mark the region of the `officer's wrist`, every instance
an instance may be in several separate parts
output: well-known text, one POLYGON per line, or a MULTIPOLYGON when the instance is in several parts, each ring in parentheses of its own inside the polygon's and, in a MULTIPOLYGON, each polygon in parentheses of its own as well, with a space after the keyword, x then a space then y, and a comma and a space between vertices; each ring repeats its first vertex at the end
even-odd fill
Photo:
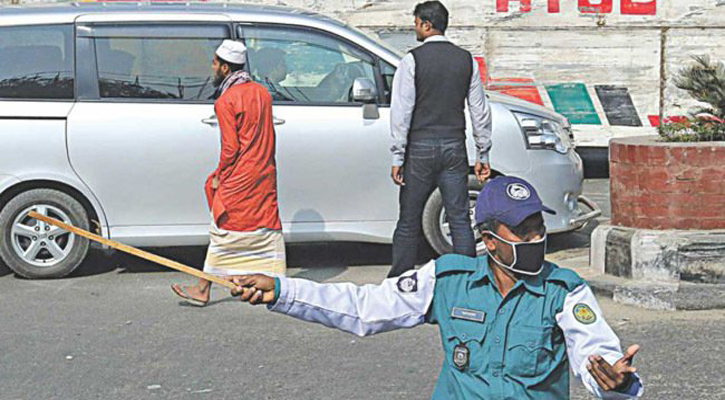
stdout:
POLYGON ((275 276, 274 281, 274 298, 273 303, 277 302, 280 296, 281 290, 281 280, 275 276))

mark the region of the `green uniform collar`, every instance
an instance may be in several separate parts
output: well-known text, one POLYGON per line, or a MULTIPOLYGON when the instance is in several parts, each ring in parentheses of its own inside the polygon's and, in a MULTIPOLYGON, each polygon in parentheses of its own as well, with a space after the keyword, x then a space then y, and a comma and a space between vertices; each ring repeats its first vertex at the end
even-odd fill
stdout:
MULTIPOLYGON (((482 255, 475 258, 456 254, 447 254, 436 260, 436 276, 441 277, 448 274, 465 273, 469 274, 469 282, 474 283, 482 282, 495 285, 493 273, 489 264, 489 255, 482 255)), ((548 262, 545 262, 545 267, 539 275, 519 279, 514 288, 523 285, 525 289, 537 295, 542 296, 545 294, 544 284, 552 268, 548 262)))
MULTIPOLYGON (((545 280, 542 276, 549 271, 548 265, 545 265, 545 267, 539 275, 523 278, 518 280, 513 289, 515 289, 522 285, 531 292, 538 295, 544 295, 545 293, 544 284, 545 280)), ((472 275, 470 279, 475 282, 483 281, 483 282, 495 285, 495 281, 491 267, 489 265, 489 255, 482 255, 477 258, 478 263, 476 272, 472 275)))

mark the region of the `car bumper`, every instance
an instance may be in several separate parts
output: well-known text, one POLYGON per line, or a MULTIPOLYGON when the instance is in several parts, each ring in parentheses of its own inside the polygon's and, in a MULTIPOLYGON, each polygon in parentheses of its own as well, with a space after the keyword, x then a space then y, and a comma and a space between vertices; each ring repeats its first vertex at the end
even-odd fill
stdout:
POLYGON ((593 219, 601 215, 601 210, 598 205, 582 194, 584 177, 582 160, 576 152, 571 151, 566 154, 562 154, 546 150, 529 150, 528 155, 531 167, 522 177, 531 183, 536 189, 543 203, 548 207, 554 210, 556 214, 544 214, 546 226, 549 233, 558 233, 570 231, 581 228, 593 219))
POLYGON ((558 233, 567 232, 573 230, 580 229, 590 221, 600 216, 602 212, 600 207, 594 202, 585 196, 582 195, 577 198, 578 205, 583 205, 591 210, 587 212, 582 211, 580 207, 576 207, 582 214, 576 217, 570 218, 567 224, 563 227, 556 229, 551 229, 547 231, 550 233, 558 233))

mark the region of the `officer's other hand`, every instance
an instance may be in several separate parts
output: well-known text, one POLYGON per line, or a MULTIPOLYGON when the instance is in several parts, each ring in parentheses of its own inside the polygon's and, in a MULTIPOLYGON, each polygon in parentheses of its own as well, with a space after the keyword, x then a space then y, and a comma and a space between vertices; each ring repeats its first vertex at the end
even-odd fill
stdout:
POLYGON ((491 172, 489 163, 484 163, 477 161, 474 167, 474 172, 479 182, 479 183, 483 183, 487 179, 490 177, 491 172))
POLYGON ((255 274, 251 275, 232 276, 227 278, 237 286, 231 292, 233 296, 239 296, 241 301, 250 303, 251 304, 270 303, 274 301, 275 283, 275 279, 262 274, 255 274))
POLYGON ((640 345, 632 345, 626 351, 623 357, 618 360, 614 365, 610 365, 604 358, 598 355, 590 356, 589 359, 590 363, 587 368, 592 376, 602 389, 606 391, 616 390, 623 391, 627 389, 633 378, 632 374, 636 372, 636 368, 632 367, 633 356, 639 351, 640 345))
POLYGON ((393 166, 392 169, 391 176, 395 184, 401 186, 405 186, 404 180, 403 177, 403 166, 399 167, 393 166))
POLYGON ((212 180, 212 188, 216 190, 219 186, 219 178, 216 176, 214 176, 212 180))

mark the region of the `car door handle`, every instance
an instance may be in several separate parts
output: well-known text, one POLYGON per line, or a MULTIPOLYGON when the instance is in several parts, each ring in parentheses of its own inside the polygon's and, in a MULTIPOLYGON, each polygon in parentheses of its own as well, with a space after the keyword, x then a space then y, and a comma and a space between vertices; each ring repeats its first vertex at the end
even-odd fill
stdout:
POLYGON ((273 116, 273 124, 276 125, 282 125, 286 123, 286 120, 279 118, 273 116))
POLYGON ((217 116, 210 116, 212 117, 202 119, 201 121, 204 125, 205 124, 212 126, 218 125, 218 119, 215 117, 217 116))

